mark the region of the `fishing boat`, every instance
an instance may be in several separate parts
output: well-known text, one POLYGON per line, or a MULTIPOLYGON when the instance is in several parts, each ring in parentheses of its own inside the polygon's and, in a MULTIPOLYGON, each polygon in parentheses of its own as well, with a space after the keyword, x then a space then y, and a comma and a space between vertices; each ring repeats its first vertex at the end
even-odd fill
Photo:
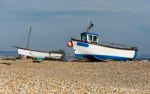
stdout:
POLYGON ((92 32, 90 30, 94 25, 91 21, 90 24, 85 32, 84 32, 80 34, 81 38, 82 39, 76 39, 72 38, 68 43, 67 41, 67 46, 69 47, 73 47, 74 53, 75 53, 75 57, 79 59, 88 59, 92 61, 115 60, 120 60, 118 61, 122 60, 125 61, 130 60, 134 60, 137 55, 138 48, 136 47, 128 46, 121 44, 109 43, 103 42, 99 43, 99 38, 98 40, 99 34, 92 32))
POLYGON ((19 56, 19 58, 25 58, 23 57, 27 58, 31 58, 35 59, 35 58, 39 59, 43 59, 46 60, 44 59, 49 60, 63 60, 63 59, 65 56, 65 52, 63 50, 51 51, 47 52, 49 51, 44 51, 34 50, 29 48, 30 37, 32 28, 30 26, 30 30, 28 36, 27 44, 27 48, 20 47, 16 46, 11 46, 15 48, 16 48, 19 56))
POLYGON ((40 58, 54 60, 63 60, 63 59, 65 55, 64 51, 63 50, 51 51, 50 52, 46 51, 42 51, 34 50, 26 48, 19 47, 15 46, 12 46, 18 49, 17 50, 17 51, 20 57, 33 58, 40 58))

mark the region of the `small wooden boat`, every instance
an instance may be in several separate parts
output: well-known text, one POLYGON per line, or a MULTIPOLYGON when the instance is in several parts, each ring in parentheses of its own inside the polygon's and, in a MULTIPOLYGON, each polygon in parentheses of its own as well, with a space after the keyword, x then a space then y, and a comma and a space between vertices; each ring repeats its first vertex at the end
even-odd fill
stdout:
POLYGON ((65 55, 64 51, 63 50, 53 51, 48 52, 46 51, 42 51, 34 50, 26 48, 19 47, 13 46, 13 47, 17 48, 18 53, 20 57, 35 58, 41 58, 53 60, 63 60, 63 59, 65 55))
POLYGON ((89 31, 89 28, 90 30, 92 26, 93 28, 93 24, 89 24, 91 25, 88 27, 86 32, 81 33, 81 39, 72 39, 67 43, 68 47, 73 47, 75 55, 75 57, 79 59, 83 59, 85 58, 93 61, 96 60, 96 61, 103 60, 131 60, 135 59, 138 50, 137 47, 132 47, 120 44, 110 43, 102 43, 98 44, 98 37, 99 35, 95 33, 89 31))
POLYGON ((37 58, 43 60, 43 59, 54 60, 63 60, 63 59, 65 56, 65 52, 63 50, 51 51, 50 52, 46 51, 41 51, 30 49, 29 49, 30 35, 32 29, 30 26, 30 30, 28 35, 27 48, 18 47, 16 46, 11 46, 17 48, 18 55, 21 57, 33 58, 37 58))

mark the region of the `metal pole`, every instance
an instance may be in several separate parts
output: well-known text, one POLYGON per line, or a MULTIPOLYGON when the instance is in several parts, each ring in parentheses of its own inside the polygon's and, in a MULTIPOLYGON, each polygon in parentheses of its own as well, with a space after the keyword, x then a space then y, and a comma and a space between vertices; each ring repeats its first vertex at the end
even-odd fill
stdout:
POLYGON ((32 27, 30 27, 30 31, 29 31, 27 44, 27 48, 29 48, 30 36, 32 29, 32 27))

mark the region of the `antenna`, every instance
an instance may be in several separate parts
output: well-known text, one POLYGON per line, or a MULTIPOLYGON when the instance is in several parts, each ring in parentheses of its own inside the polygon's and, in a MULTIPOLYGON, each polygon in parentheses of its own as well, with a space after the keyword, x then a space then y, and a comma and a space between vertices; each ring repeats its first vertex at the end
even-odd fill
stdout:
POLYGON ((27 48, 29 48, 30 37, 32 29, 32 27, 30 27, 30 31, 29 31, 27 44, 27 48))
POLYGON ((90 30, 94 25, 92 21, 90 21, 89 25, 86 30, 88 33, 90 30))

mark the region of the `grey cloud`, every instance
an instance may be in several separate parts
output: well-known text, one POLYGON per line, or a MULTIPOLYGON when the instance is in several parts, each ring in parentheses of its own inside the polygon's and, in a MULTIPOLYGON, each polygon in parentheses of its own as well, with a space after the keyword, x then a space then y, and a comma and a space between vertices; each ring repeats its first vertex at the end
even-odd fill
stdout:
POLYGON ((19 18, 31 19, 29 20, 34 19, 38 20, 43 19, 47 19, 52 16, 61 16, 65 15, 68 16, 66 15, 83 16, 89 15, 93 14, 91 15, 106 14, 116 14, 127 13, 128 11, 124 9, 114 9, 98 8, 79 8, 75 9, 51 9, 47 10, 31 9, 25 9, 16 11, 16 16, 19 18))

